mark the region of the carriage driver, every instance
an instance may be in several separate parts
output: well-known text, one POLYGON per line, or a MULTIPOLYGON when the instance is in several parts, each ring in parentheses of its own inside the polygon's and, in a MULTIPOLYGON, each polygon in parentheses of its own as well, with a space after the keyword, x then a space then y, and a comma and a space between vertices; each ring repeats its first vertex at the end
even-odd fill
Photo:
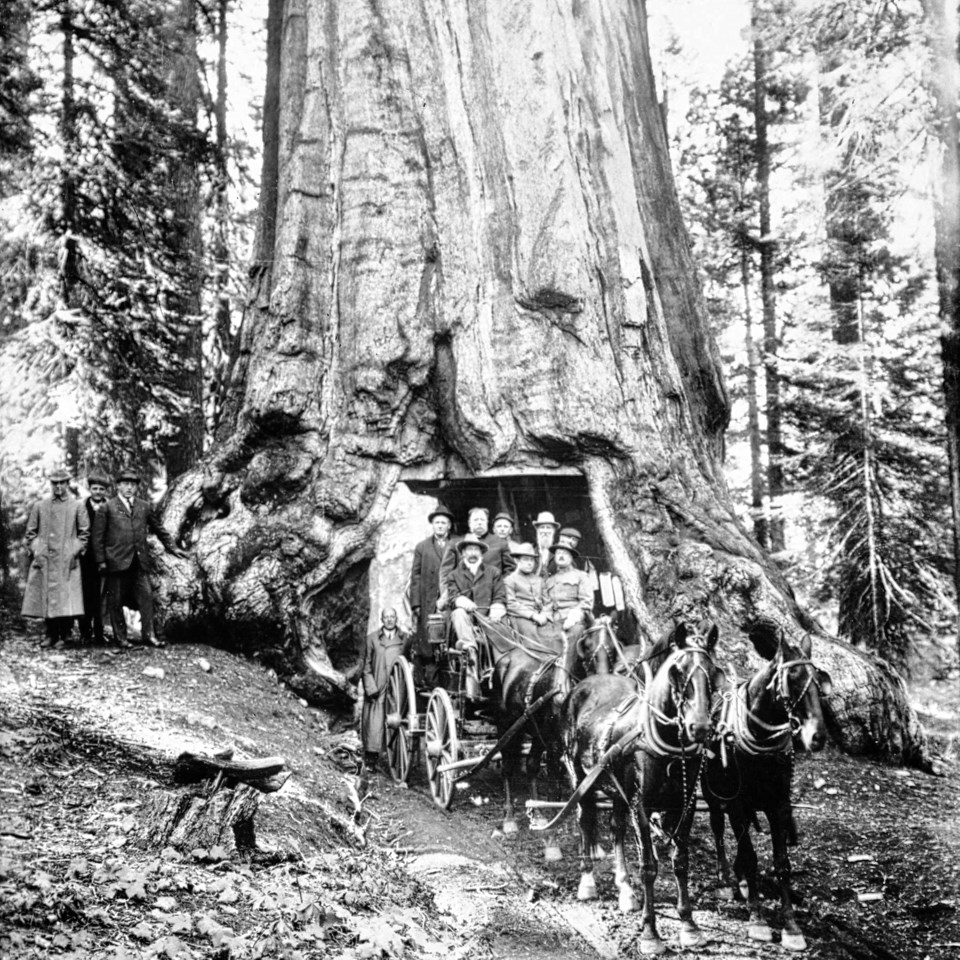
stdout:
POLYGON ((580 557, 576 548, 557 543, 549 548, 557 572, 547 579, 544 587, 546 604, 555 628, 561 628, 572 642, 578 640, 585 628, 586 614, 593 611, 594 594, 589 574, 576 568, 575 563, 580 557))
POLYGON ((450 623, 457 638, 456 647, 465 654, 467 666, 467 697, 474 698, 480 697, 479 656, 473 613, 479 613, 497 623, 506 616, 506 591, 499 571, 483 562, 483 557, 489 548, 485 542, 473 534, 467 534, 455 545, 460 560, 445 580, 444 588, 448 603, 452 608, 450 623))

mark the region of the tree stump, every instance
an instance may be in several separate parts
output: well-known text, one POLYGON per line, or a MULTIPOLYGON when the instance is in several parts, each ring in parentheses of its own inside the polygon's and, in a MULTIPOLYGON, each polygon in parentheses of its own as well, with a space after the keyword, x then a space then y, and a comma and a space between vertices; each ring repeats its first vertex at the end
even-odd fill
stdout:
POLYGON ((159 794, 148 814, 144 833, 147 843, 161 847, 170 846, 185 852, 200 848, 208 850, 219 846, 229 854, 245 853, 254 850, 256 840, 254 822, 262 794, 249 785, 240 784, 235 787, 222 788, 211 793, 196 786, 159 794))

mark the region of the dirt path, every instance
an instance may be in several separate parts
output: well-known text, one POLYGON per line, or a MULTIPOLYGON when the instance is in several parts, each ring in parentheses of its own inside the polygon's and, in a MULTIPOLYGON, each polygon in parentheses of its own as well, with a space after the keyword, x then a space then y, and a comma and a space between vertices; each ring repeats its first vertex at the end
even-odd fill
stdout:
MULTIPOLYGON (((2 863, 22 866, 39 857, 73 862, 87 850, 109 849, 117 807, 141 801, 144 790, 162 790, 157 764, 185 749, 210 752, 231 744, 247 756, 284 755, 295 774, 282 790, 263 801, 257 821, 260 838, 278 851, 296 851, 304 860, 296 882, 336 892, 337 909, 354 906, 358 916, 388 918, 402 941, 376 941, 370 953, 361 920, 342 919, 354 938, 328 942, 303 956, 453 956, 537 960, 562 956, 571 960, 637 955, 638 917, 617 913, 608 864, 599 885, 603 900, 587 904, 577 902, 576 836, 571 822, 560 835, 566 860, 545 866, 540 839, 525 829, 514 839, 499 833, 501 791, 495 771, 483 775, 458 794, 449 814, 434 808, 419 770, 406 790, 376 776, 364 807, 371 847, 361 852, 338 832, 333 820, 350 818, 341 759, 352 734, 335 728, 287 691, 270 673, 238 657, 201 645, 111 655, 102 649, 38 652, 35 637, 16 636, 0 649, 0 772, 3 776, 2 863), (162 669, 163 677, 144 675, 147 667, 162 669), (50 760, 57 736, 62 757, 50 760), (55 772, 59 797, 48 789, 55 772), (415 921, 403 912, 416 906, 415 921)), ((804 898, 799 918, 810 945, 807 956, 837 960, 946 960, 960 954, 960 777, 935 778, 860 762, 829 751, 799 764, 795 783, 804 840, 794 856, 796 886, 804 898)), ((742 904, 718 901, 712 875, 712 856, 699 820, 692 861, 696 918, 711 940, 697 955, 735 959, 786 954, 779 945, 747 942, 742 904)), ((12 957, 46 956, 25 934, 21 915, 0 912, 0 952, 12 957), (17 935, 20 952, 4 952, 3 936, 17 935)), ((673 953, 679 953, 671 869, 666 861, 656 890, 662 933, 673 953)), ((77 958, 107 955, 75 946, 77 921, 66 941, 77 958)), ((254 870, 248 882, 253 905, 267 874, 254 870)), ((255 956, 253 932, 228 956, 255 956)), ((185 957, 208 955, 184 934, 185 957)), ((193 904, 194 932, 201 927, 203 904, 193 904)), ((767 842, 760 837, 761 862, 769 868, 767 842)), ((143 902, 143 923, 151 923, 150 902, 143 902)), ((154 956, 155 940, 137 955, 154 956)), ((766 877, 764 895, 774 893, 766 877)))

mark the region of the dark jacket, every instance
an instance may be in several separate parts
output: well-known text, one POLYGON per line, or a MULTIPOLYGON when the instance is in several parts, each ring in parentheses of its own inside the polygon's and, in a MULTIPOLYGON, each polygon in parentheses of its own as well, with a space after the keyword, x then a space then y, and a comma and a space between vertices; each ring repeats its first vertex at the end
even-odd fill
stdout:
POLYGON ((430 536, 416 545, 414 553, 410 579, 410 602, 412 609, 420 608, 422 618, 435 611, 436 603, 440 593, 440 569, 444 551, 451 541, 447 540, 442 548, 438 546, 434 537, 430 536))
POLYGON ((172 537, 161 524, 150 504, 140 499, 133 499, 129 512, 118 496, 110 499, 96 514, 92 539, 94 555, 98 564, 106 563, 108 572, 119 572, 129 569, 135 558, 139 559, 140 567, 148 572, 153 571, 153 562, 147 541, 148 531, 156 536, 168 552, 173 552, 175 545, 172 537))
MULTIPOLYGON (((481 539, 488 545, 488 549, 483 555, 482 560, 483 564, 493 567, 501 576, 505 576, 516 568, 516 562, 509 552, 509 542, 488 531, 481 539)), ((442 590, 451 572, 460 563, 460 557, 455 547, 463 537, 450 537, 445 553, 441 561, 440 576, 440 586, 442 590)))
POLYGON ((476 578, 462 563, 457 565, 447 579, 448 598, 450 607, 454 607, 457 598, 462 596, 474 601, 481 615, 489 615, 490 607, 495 603, 502 604, 506 608, 506 589, 499 572, 485 562, 481 562, 476 578))

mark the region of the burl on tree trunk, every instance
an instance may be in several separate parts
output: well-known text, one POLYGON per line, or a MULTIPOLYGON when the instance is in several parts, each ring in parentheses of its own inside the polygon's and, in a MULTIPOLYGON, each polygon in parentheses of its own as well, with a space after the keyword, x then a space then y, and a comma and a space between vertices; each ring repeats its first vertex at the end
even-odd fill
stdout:
POLYGON ((450 0, 321 3, 317 0, 273 0, 270 7, 265 162, 256 260, 226 419, 210 458, 173 487, 166 520, 194 550, 193 565, 171 564, 162 602, 169 630, 196 636, 201 626, 272 659, 301 693, 328 701, 354 694, 345 672, 354 664, 369 612, 366 575, 391 498, 403 478, 575 469, 586 478, 595 525, 610 567, 621 576, 640 637, 658 634, 675 615, 711 616, 722 624, 725 656, 740 664, 755 656, 751 642, 814 632, 816 660, 834 675, 833 731, 844 747, 924 763, 925 740, 897 678, 882 665, 822 635, 734 515, 720 464, 729 407, 673 186, 664 128, 652 78, 643 5, 603 0, 479 4, 450 0))

